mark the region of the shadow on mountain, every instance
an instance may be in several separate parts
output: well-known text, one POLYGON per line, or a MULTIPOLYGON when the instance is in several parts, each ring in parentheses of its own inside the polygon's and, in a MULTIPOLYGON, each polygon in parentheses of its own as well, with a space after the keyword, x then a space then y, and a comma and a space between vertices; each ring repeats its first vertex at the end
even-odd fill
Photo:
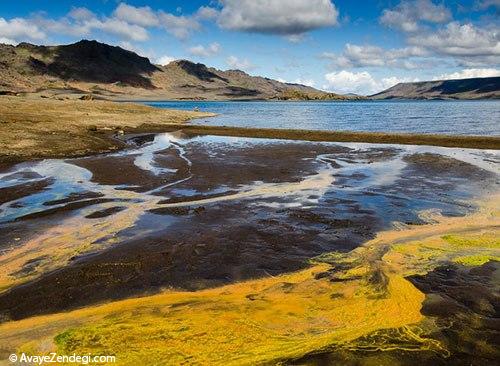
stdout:
POLYGON ((38 70, 45 66, 48 73, 65 80, 72 80, 88 82, 105 83, 115 83, 135 87, 139 87, 149 89, 155 88, 151 81, 147 76, 160 69, 150 63, 149 59, 118 47, 106 45, 95 41, 84 40, 70 45, 57 47, 53 61, 45 65, 43 62, 35 59, 31 60, 32 66, 38 70))
POLYGON ((220 80, 224 82, 229 82, 229 80, 216 74, 208 69, 204 64, 199 63, 195 63, 185 60, 178 60, 180 61, 175 61, 178 66, 188 74, 195 77, 200 80, 205 81, 212 82, 216 80, 216 79, 220 80))
POLYGON ((249 89, 241 87, 233 86, 229 86, 226 88, 230 91, 220 94, 224 96, 241 97, 256 96, 260 94, 260 92, 254 89, 249 89))
POLYGON ((429 90, 432 92, 436 91, 445 94, 453 94, 460 93, 466 91, 473 91, 486 93, 487 92, 493 92, 499 89, 500 85, 500 78, 474 78, 472 79, 450 80, 442 81, 441 84, 434 87, 429 90))

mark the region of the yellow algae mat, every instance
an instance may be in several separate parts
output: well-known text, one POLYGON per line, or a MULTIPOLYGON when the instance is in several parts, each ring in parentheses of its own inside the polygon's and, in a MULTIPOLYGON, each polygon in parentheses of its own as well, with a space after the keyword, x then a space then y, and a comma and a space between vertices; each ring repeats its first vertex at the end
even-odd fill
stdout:
POLYGON ((408 346, 409 351, 432 350, 446 356, 447 350, 436 340, 422 336, 421 326, 426 323, 420 309, 426 296, 404 277, 427 273, 443 263, 451 261, 470 266, 479 265, 491 260, 500 260, 499 217, 499 196, 493 196, 480 205, 478 212, 465 217, 433 217, 435 224, 408 227, 403 229, 383 232, 363 246, 345 254, 331 253, 312 260, 310 268, 281 276, 263 278, 195 292, 167 291, 157 295, 118 301, 68 312, 3 323, 0 327, 0 350, 2 358, 12 352, 73 354, 115 355, 117 365, 176 364, 215 364, 232 365, 278 363, 282 360, 298 358, 312 352, 327 349, 355 349, 361 346, 360 337, 374 335, 379 331, 393 329, 394 336, 407 341, 399 344, 381 337, 372 344, 379 351, 408 346))

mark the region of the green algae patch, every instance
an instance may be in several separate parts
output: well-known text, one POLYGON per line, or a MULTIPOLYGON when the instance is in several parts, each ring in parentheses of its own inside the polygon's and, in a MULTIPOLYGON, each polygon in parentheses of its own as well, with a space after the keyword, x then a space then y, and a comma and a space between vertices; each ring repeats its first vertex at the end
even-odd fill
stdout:
POLYGON ((454 262, 465 265, 470 266, 479 266, 484 264, 492 260, 496 261, 500 261, 500 256, 480 255, 471 255, 469 256, 463 256, 454 258, 454 262))
POLYGON ((384 256, 385 261, 399 267, 399 271, 403 272, 406 276, 417 274, 424 274, 439 265, 448 262, 454 262, 465 265, 472 266, 479 266, 491 260, 500 260, 500 241, 497 229, 492 228, 487 231, 482 231, 479 233, 465 233, 449 234, 393 245, 391 250, 384 256))
POLYGON ((500 249, 500 238, 492 233, 482 233, 484 234, 474 236, 468 235, 445 235, 440 237, 448 243, 455 246, 464 247, 472 247, 489 248, 493 248, 500 249))

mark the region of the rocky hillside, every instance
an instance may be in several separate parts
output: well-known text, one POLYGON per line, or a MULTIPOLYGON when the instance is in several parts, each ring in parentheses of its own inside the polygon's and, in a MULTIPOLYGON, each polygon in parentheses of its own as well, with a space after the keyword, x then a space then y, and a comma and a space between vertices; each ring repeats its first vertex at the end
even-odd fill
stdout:
POLYGON ((370 97, 374 99, 500 99, 500 77, 488 77, 486 78, 476 78, 452 80, 431 81, 407 83, 400 83, 390 88, 370 97))
POLYGON ((25 43, 14 46, 0 44, 0 93, 36 93, 46 96, 64 96, 70 94, 91 94, 98 98, 119 99, 197 99, 201 100, 248 99, 348 99, 349 97, 324 92, 303 85, 283 83, 267 78, 251 76, 240 70, 223 71, 185 60, 174 61, 165 66, 155 65, 148 59, 121 48, 93 41, 83 40, 74 44, 58 46, 37 46, 25 43))

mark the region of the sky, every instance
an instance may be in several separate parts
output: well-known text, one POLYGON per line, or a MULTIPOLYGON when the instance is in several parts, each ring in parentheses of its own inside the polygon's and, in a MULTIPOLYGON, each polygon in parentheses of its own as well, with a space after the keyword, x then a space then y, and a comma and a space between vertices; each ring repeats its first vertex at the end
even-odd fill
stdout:
POLYGON ((21 42, 48 45, 67 44, 83 39, 93 39, 134 51, 158 64, 165 64, 176 59, 188 59, 221 69, 241 69, 252 75, 259 75, 283 81, 310 85, 319 89, 341 93, 373 94, 400 82, 490 76, 500 76, 500 0, 475 0, 463 1, 441 0, 375 0, 371 1, 337 0, 226 0, 161 1, 71 0, 53 1, 20 0, 0 2, 0 43, 17 44, 21 42))

